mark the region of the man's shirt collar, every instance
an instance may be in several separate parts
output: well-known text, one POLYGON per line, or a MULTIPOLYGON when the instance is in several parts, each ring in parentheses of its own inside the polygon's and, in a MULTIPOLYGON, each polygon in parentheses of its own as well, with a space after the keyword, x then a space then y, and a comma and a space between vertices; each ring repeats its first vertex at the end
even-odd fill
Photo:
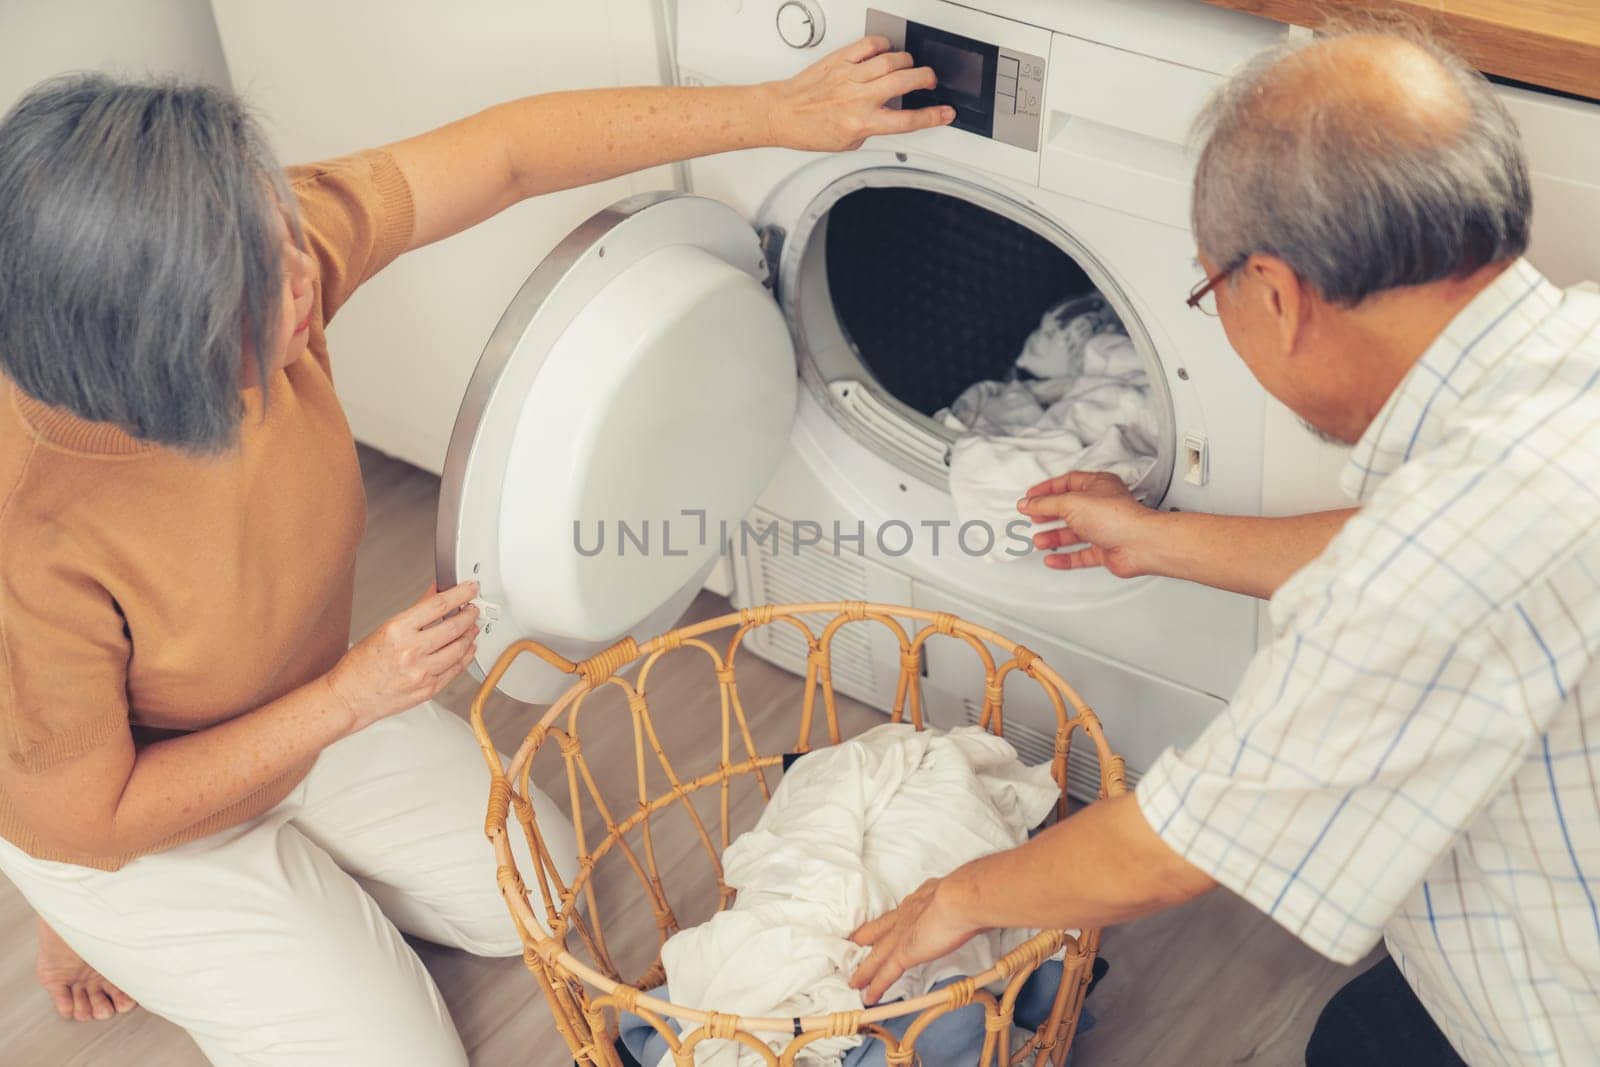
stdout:
POLYGON ((1562 293, 1524 259, 1519 258, 1476 296, 1448 324, 1401 381, 1353 449, 1340 481, 1347 495, 1364 501, 1389 474, 1411 459, 1431 449, 1442 436, 1449 417, 1464 396, 1562 299, 1562 293))

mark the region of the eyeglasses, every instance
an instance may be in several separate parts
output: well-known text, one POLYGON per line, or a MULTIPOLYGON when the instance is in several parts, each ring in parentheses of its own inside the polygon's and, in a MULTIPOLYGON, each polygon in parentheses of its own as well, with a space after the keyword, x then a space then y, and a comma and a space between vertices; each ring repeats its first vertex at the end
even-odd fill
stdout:
POLYGON ((1217 317, 1218 313, 1214 291, 1218 286, 1245 263, 1246 259, 1242 258, 1235 261, 1221 271, 1198 282, 1191 291, 1186 301, 1186 307, 1197 309, 1211 317, 1217 317), (1209 296, 1210 302, 1205 299, 1209 296))

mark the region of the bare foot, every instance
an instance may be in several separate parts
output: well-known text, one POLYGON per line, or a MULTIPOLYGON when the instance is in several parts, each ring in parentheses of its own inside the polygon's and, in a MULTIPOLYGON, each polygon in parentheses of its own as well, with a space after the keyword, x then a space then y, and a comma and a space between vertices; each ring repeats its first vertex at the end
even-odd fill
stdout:
POLYGON ((41 984, 51 997, 57 1011, 62 1017, 82 1021, 111 1019, 114 1015, 129 1012, 137 1005, 133 999, 94 970, 41 918, 37 924, 39 946, 36 961, 36 974, 41 984))

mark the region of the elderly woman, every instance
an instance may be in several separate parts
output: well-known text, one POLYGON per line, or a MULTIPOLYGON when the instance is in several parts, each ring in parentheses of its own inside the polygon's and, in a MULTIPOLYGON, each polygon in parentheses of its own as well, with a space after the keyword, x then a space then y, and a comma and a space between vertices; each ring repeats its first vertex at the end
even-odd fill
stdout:
POLYGON ((746 87, 575 92, 521 99, 391 146, 282 172, 238 100, 217 89, 75 77, 37 87, 0 124, 0 687, 0 866, 41 916, 41 971, 63 1014, 102 1018, 137 1001, 185 1028, 217 1064, 452 1064, 466 1059, 440 994, 400 931, 488 956, 520 951, 480 838, 482 761, 466 724, 430 700, 472 660, 477 624, 471 583, 426 595, 350 648, 353 567, 366 513, 354 442, 332 388, 326 324, 358 287, 401 253, 448 237, 532 196, 687 157, 758 145, 839 151, 874 135, 949 122, 949 109, 891 110, 883 104, 934 79, 879 38, 846 47, 785 82, 746 87))

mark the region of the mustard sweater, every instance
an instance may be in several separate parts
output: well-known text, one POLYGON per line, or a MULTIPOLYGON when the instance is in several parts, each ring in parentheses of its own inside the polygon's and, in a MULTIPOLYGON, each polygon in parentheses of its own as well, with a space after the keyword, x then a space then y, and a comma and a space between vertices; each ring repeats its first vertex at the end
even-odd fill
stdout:
MULTIPOLYGON (((355 289, 405 249, 413 228, 409 187, 388 154, 372 151, 288 171, 305 235, 321 269, 306 355, 271 377, 264 418, 261 389, 247 390, 238 444, 220 456, 198 457, 133 438, 114 425, 88 422, 37 400, 0 376, 0 755, 25 773, 37 773, 78 757, 128 731, 137 745, 176 732, 200 730, 265 704, 329 671, 348 646, 355 556, 365 526, 365 499, 353 437, 333 389, 325 325, 355 289)), ((309 763, 158 845, 156 851, 241 823, 280 802, 309 769, 309 763)), ((47 849, 0 790, 0 835, 34 857, 115 870, 134 856, 88 857, 47 849)))

